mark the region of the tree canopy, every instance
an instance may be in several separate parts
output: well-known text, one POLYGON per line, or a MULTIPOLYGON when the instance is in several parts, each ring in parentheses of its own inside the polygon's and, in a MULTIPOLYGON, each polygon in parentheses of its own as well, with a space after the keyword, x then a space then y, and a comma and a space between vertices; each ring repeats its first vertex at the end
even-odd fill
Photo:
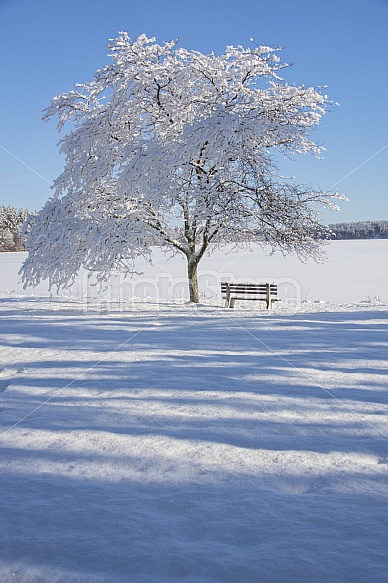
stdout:
POLYGON ((70 131, 60 139, 60 151, 65 157, 64 171, 53 183, 54 194, 39 213, 30 231, 26 245, 29 253, 21 272, 26 286, 48 278, 50 286, 69 286, 82 266, 103 282, 115 271, 130 273, 139 254, 150 258, 152 245, 160 245, 187 258, 190 299, 198 302, 197 266, 204 253, 228 242, 244 245, 253 241, 302 256, 319 257, 320 241, 328 236, 328 229, 319 223, 318 204, 335 209, 338 194, 319 191, 282 179, 275 155, 320 154, 321 148, 310 137, 311 131, 317 127, 330 102, 317 88, 288 85, 280 76, 283 65, 276 49, 265 46, 250 48, 228 46, 221 56, 180 49, 174 41, 161 45, 143 35, 133 42, 125 32, 109 44, 111 63, 96 72, 94 79, 54 98, 45 112, 45 121, 57 116, 59 132, 66 125, 70 131))

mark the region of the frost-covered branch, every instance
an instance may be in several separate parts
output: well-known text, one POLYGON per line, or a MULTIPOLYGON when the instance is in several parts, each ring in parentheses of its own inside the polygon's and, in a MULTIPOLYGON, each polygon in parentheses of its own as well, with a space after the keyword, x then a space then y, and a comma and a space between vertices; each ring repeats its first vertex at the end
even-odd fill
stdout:
POLYGON ((281 79, 280 72, 286 65, 281 62, 277 50, 265 46, 250 48, 228 46, 221 56, 178 48, 175 40, 162 45, 144 35, 133 41, 124 32, 109 44, 111 63, 97 71, 91 82, 76 85, 75 89, 54 98, 45 113, 44 120, 57 117, 59 130, 68 125, 70 131, 61 138, 60 149, 65 158, 64 170, 54 183, 54 195, 40 212, 28 235, 29 256, 21 270, 25 285, 36 284, 45 279, 55 286, 70 285, 80 267, 96 274, 102 282, 117 268, 132 273, 137 256, 150 257, 151 245, 162 245, 187 257, 191 300, 198 301, 197 266, 205 252, 229 241, 240 243, 252 240, 304 256, 319 258, 319 240, 326 237, 326 230, 318 222, 316 204, 335 208, 336 193, 325 193, 287 183, 280 177, 272 154, 276 152, 290 157, 298 153, 320 154, 321 148, 310 138, 330 102, 315 88, 289 85, 281 79))

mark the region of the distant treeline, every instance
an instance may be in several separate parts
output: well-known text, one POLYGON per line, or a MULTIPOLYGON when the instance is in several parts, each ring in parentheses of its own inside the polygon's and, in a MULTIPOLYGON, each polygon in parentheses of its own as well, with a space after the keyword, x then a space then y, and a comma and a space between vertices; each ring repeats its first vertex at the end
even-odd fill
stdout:
POLYGON ((379 221, 367 221, 343 223, 329 225, 334 234, 333 239, 339 240, 344 239, 383 239, 388 238, 388 220, 381 220, 379 221))
POLYGON ((33 213, 29 213, 26 209, 18 209, 13 207, 0 205, 0 252, 15 251, 22 251, 25 249, 24 244, 24 240, 22 236, 22 230, 25 223, 33 213))
MULTIPOLYGON (((25 209, 19 209, 8 206, 0 205, 0 252, 13 251, 21 251, 25 250, 24 241, 22 234, 24 224, 31 221, 36 213, 31 213, 25 209)), ((366 221, 331 224, 329 226, 333 233, 332 239, 338 240, 345 239, 388 239, 388 220, 382 220, 378 221, 366 221)))

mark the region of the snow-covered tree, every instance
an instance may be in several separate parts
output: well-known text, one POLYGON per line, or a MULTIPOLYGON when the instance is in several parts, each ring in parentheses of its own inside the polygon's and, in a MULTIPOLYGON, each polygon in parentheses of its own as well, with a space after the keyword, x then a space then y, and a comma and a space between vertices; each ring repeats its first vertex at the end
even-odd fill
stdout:
POLYGON ((24 250, 24 241, 22 235, 22 229, 28 215, 28 211, 24 209, 20 209, 9 206, 0 205, 0 252, 9 251, 19 251, 24 250))
POLYGON ((289 182, 280 176, 274 154, 319 153, 321 149, 308 135, 318 124, 328 105, 327 97, 314 88, 290 86, 278 75, 283 66, 276 50, 269 47, 246 48, 229 46, 221 56, 177 48, 175 41, 161 45, 143 35, 133 42, 124 32, 109 45, 112 62, 96 73, 93 80, 53 99, 45 114, 45 121, 57 115, 59 132, 68 123, 69 131, 60 141, 61 151, 66 157, 65 169, 53 185, 54 195, 39 213, 31 229, 27 243, 29 255, 21 271, 26 286, 48 278, 50 286, 69 286, 82 266, 103 282, 115 271, 133 272, 135 259, 140 255, 151 258, 151 245, 160 245, 173 252, 181 252, 187 259, 190 300, 198 302, 197 266, 204 254, 228 241, 242 245, 253 241, 302 256, 319 257, 319 241, 327 236, 327 229, 319 224, 316 203, 336 209, 333 199, 340 196, 318 191, 289 182))

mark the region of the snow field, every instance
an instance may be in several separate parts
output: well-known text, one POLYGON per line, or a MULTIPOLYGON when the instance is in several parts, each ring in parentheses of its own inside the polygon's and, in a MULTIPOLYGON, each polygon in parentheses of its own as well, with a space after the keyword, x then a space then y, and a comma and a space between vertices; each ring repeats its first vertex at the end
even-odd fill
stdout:
MULTIPOLYGON (((325 303, 345 307, 350 304, 358 306, 383 303, 388 304, 388 240, 332 241, 325 246, 328 260, 325 264, 317 264, 311 260, 304 264, 295 256, 282 256, 279 252, 272 256, 266 251, 254 245, 251 250, 234 251, 231 245, 203 258, 199 266, 199 282, 201 299, 203 303, 221 306, 220 289, 220 280, 243 281, 272 281, 278 284, 279 296, 283 302, 276 304, 276 312, 287 310, 290 306, 293 312, 304 309, 302 303, 325 303)), ((102 293, 89 283, 86 274, 81 274, 70 289, 61 292, 60 297, 83 298, 85 310, 112 309, 104 302, 112 302, 116 311, 118 303, 123 311, 134 308, 127 303, 146 302, 147 309, 164 308, 167 300, 183 302, 188 299, 186 263, 183 256, 170 257, 155 247, 153 254, 153 265, 142 259, 136 263, 137 274, 132 278, 112 277, 107 290, 102 293)), ((2 253, 0 259, 0 297, 49 296, 47 286, 43 283, 36 288, 23 289, 19 281, 18 271, 27 253, 2 253)), ((256 310, 264 307, 264 303, 236 302, 238 310, 256 310)), ((326 309, 333 310, 331 305, 326 309)), ((325 309, 319 306, 318 310, 325 309)))
MULTIPOLYGON (((192 308, 177 300, 110 303, 110 311, 85 309, 84 299, 41 298, 10 294, 0 299, 0 582, 69 583, 217 583, 384 582, 388 580, 388 442, 387 357, 388 303, 358 301, 375 294, 375 286, 358 298, 346 296, 347 305, 282 303, 269 313, 249 301, 234 310, 225 310, 216 302, 192 308)), ((347 289, 354 286, 348 269, 347 289)), ((307 278, 300 285, 314 288, 307 278)), ((359 262, 357 276, 363 273, 359 262)))

